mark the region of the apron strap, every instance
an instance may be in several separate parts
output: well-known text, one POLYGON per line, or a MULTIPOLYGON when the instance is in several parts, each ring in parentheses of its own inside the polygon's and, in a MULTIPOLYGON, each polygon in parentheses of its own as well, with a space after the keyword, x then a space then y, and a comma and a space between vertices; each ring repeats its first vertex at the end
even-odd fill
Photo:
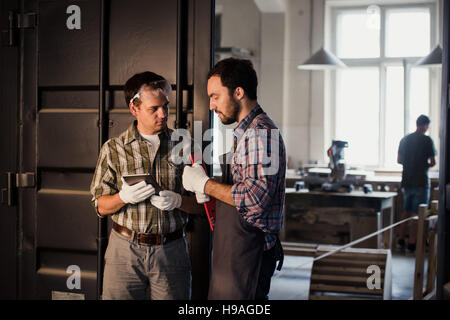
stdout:
POLYGON ((279 272, 282 268, 284 260, 284 251, 277 233, 277 238, 274 249, 275 249, 275 257, 276 261, 279 261, 277 268, 277 269, 279 272))

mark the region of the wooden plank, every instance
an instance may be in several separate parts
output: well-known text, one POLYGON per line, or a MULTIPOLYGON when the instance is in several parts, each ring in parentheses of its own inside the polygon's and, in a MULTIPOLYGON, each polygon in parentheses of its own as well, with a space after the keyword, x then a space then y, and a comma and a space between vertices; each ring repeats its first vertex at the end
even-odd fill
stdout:
POLYGON ((443 289, 443 300, 450 300, 450 282, 446 282, 448 283, 444 284, 443 289))
POLYGON ((319 291, 324 292, 349 293, 359 294, 376 295, 382 296, 384 290, 380 289, 368 289, 367 287, 343 286, 328 285, 318 284, 311 284, 310 287, 310 292, 315 292, 319 291))
MULTIPOLYGON (((436 213, 438 210, 439 201, 437 199, 432 201, 431 202, 431 207, 430 205, 431 210, 435 211, 436 213)), ((438 189, 437 187, 436 189, 438 189)))
POLYGON ((285 255, 299 256, 303 256, 314 257, 316 252, 317 245, 315 244, 302 243, 294 242, 288 242, 282 241, 284 242, 281 242, 284 252, 285 255))
POLYGON ((434 201, 439 199, 439 188, 437 187, 435 188, 433 188, 431 192, 431 200, 434 201))
MULTIPOLYGON (((338 275, 359 276, 367 276, 367 268, 346 267, 338 266, 333 266, 329 267, 325 266, 320 266, 314 265, 313 269, 312 270, 312 274, 321 274, 338 275)), ((380 270, 381 272, 382 277, 386 271, 383 268, 380 270)))
MULTIPOLYGON (((351 216, 354 209, 350 208, 332 207, 334 206, 322 207, 313 207, 315 206, 306 208, 301 211, 290 211, 288 215, 288 222, 290 223, 294 221, 297 221, 302 223, 311 225, 317 223, 323 223, 331 225, 345 225, 351 223, 351 216)), ((361 209, 364 210, 371 210, 366 214, 369 214, 374 210, 368 209, 361 209)))
POLYGON ((314 262, 314 263, 321 266, 327 265, 328 266, 336 266, 361 267, 366 268, 371 265, 377 265, 381 268, 384 268, 385 264, 385 261, 376 260, 374 261, 366 261, 345 259, 331 258, 327 257, 325 258, 314 262))
POLYGON ((392 258, 390 250, 389 250, 387 255, 386 256, 386 261, 384 271, 384 279, 382 283, 383 291, 383 300, 392 300, 392 258))
POLYGON ((436 296, 435 288, 433 291, 429 293, 424 296, 423 300, 435 300, 436 296))
POLYGON ((312 294, 309 296, 309 300, 381 300, 381 298, 371 297, 357 297, 347 296, 327 295, 318 295, 312 294))
MULTIPOLYGON (((375 254, 363 254, 353 253, 341 252, 337 252, 327 257, 333 258, 344 259, 356 260, 361 261, 385 261, 387 255, 383 254, 379 254, 381 255, 375 254)), ((317 251, 317 257, 328 252, 318 251, 317 251)))
POLYGON ((427 273, 426 290, 425 289, 426 294, 428 294, 432 292, 435 288, 435 284, 437 268, 437 235, 436 231, 430 232, 429 241, 428 265, 427 273))
MULTIPOLYGON (((394 205, 393 201, 392 201, 390 206, 383 208, 380 213, 381 213, 381 220, 378 222, 381 222, 381 225, 379 225, 379 229, 381 229, 388 226, 393 224, 394 222, 394 209, 393 205, 394 205)), ((378 239, 383 248, 387 249, 391 249, 392 247, 393 233, 393 229, 389 229, 381 234, 378 239)))
POLYGON ((283 247, 284 254, 287 255, 294 256, 298 256, 315 257, 316 255, 316 251, 315 249, 297 248, 287 248, 283 247))
POLYGON ((334 285, 355 286, 360 287, 367 288, 367 280, 370 275, 363 276, 363 277, 359 276, 335 275, 329 275, 311 274, 311 284, 315 284, 334 285))
POLYGON ((288 222, 290 228, 289 232, 297 231, 298 232, 309 232, 307 233, 315 232, 319 232, 340 233, 350 233, 350 226, 347 224, 331 224, 323 222, 319 222, 312 224, 293 220, 288 222))
MULTIPOLYGON (((370 216, 356 215, 352 215, 351 219, 350 228, 350 241, 354 241, 374 232, 378 230, 378 220, 382 217, 374 215, 370 216)), ((371 238, 357 244, 353 247, 362 248, 378 248, 379 246, 378 242, 378 238, 379 237, 375 236, 371 238)))
POLYGON ((325 243, 339 245, 345 244, 349 242, 350 236, 349 232, 343 233, 335 232, 335 230, 322 230, 319 232, 314 232, 306 230, 302 231, 290 228, 292 229, 286 231, 286 241, 302 241, 314 243, 325 243))
POLYGON ((416 253, 415 268, 414 278, 413 299, 416 300, 422 300, 423 296, 424 263, 425 237, 424 227, 425 223, 425 218, 427 214, 428 206, 425 204, 421 204, 419 207, 417 229, 416 253))
MULTIPOLYGON (((350 247, 342 250, 339 252, 349 253, 347 252, 356 253, 360 253, 375 254, 386 255, 389 251, 388 249, 384 249, 366 248, 356 248, 350 247)), ((316 249, 319 251, 324 251, 324 252, 328 251, 332 251, 338 248, 339 248, 339 246, 327 245, 321 245, 316 249)))
POLYGON ((297 242, 293 242, 281 241, 282 246, 285 247, 285 246, 288 247, 307 248, 312 249, 317 249, 318 245, 317 244, 301 243, 297 242))

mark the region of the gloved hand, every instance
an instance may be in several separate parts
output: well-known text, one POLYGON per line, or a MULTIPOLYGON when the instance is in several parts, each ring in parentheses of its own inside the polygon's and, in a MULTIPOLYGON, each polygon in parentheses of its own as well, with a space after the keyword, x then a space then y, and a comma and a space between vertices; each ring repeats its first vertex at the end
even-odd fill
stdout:
POLYGON ((210 178, 206 174, 203 168, 200 164, 194 164, 190 167, 185 165, 184 171, 182 177, 183 186, 187 191, 195 192, 204 193, 204 188, 207 182, 210 178))
POLYGON ((150 200, 152 205, 156 207, 161 210, 170 211, 181 206, 182 202, 182 196, 179 194, 172 191, 166 190, 159 192, 159 196, 157 195, 153 195, 150 200))
POLYGON ((207 195, 203 193, 197 192, 194 194, 196 195, 196 199, 198 204, 202 204, 206 202, 210 201, 210 197, 207 195))
POLYGON ((155 194, 155 188, 150 184, 146 184, 146 182, 142 181, 132 186, 128 185, 122 177, 121 179, 123 184, 122 189, 119 193, 119 196, 122 201, 127 204, 128 203, 135 204, 143 201, 149 197, 155 194))

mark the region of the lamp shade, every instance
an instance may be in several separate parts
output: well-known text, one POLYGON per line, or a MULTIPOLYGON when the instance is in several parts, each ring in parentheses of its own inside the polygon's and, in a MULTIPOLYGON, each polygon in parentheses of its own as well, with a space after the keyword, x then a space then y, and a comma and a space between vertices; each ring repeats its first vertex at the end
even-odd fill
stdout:
POLYGON ((438 66, 442 64, 442 49, 440 45, 438 44, 428 55, 420 59, 420 60, 414 65, 419 67, 421 66, 425 67, 438 66))
POLYGON ((297 66, 298 69, 305 70, 321 70, 341 68, 346 67, 346 66, 340 59, 330 52, 322 47, 318 51, 302 64, 297 66))

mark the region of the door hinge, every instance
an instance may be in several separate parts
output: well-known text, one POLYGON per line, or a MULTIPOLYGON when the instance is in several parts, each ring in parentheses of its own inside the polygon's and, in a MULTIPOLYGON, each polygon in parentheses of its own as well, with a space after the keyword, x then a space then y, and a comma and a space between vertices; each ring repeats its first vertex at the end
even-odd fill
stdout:
POLYGON ((37 14, 33 12, 29 12, 27 13, 21 14, 17 14, 17 28, 22 29, 34 29, 37 25, 37 14))
POLYGON ((4 204, 10 207, 16 204, 16 192, 18 188, 33 188, 36 184, 35 178, 35 174, 31 172, 20 173, 6 172, 7 183, 6 188, 2 188, 0 191, 1 195, 1 204, 4 204))
POLYGON ((7 181, 7 185, 6 188, 2 188, 1 191, 1 203, 6 205, 10 207, 13 206, 14 201, 13 196, 13 185, 14 181, 12 172, 6 172, 7 181))
MULTIPOLYGON (((109 119, 110 120, 104 119, 103 121, 104 125, 110 128, 112 128, 115 124, 115 122, 113 120, 109 119)), ((102 127, 101 122, 100 120, 97 120, 97 127, 100 128, 102 127)))
POLYGON ((1 40, 2 46, 9 47, 13 47, 18 45, 18 31, 21 29, 34 29, 37 25, 37 14, 33 12, 24 13, 24 14, 19 13, 12 11, 8 11, 8 30, 1 30, 1 40))
POLYGON ((31 172, 26 172, 24 173, 16 173, 16 181, 15 186, 18 188, 31 188, 35 186, 35 174, 31 172))

